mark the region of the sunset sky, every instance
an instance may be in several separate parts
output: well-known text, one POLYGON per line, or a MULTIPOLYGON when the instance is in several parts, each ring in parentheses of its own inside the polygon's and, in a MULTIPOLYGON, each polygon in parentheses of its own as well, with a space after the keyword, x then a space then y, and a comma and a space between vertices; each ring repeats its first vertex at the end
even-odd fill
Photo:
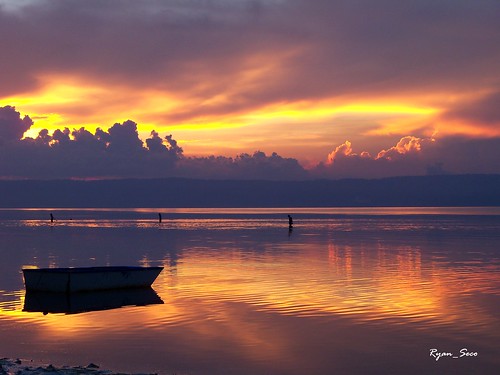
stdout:
POLYGON ((326 177, 377 177, 439 173, 500 173, 500 2, 493 0, 376 0, 204 0, 139 1, 73 0, 0 0, 0 178, 48 177, 69 178, 194 176, 223 178, 239 176, 234 170, 255 178, 277 177, 275 171, 280 169, 283 178, 326 177), (134 171, 127 168, 129 156, 137 164, 134 171), (269 164, 268 172, 251 172, 269 164))

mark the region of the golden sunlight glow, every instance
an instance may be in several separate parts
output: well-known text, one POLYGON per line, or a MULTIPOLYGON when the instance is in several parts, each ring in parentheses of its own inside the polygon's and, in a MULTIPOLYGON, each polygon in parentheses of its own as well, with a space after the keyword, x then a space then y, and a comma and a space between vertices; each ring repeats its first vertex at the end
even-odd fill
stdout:
MULTIPOLYGON (((325 146, 325 135, 330 127, 336 133, 350 131, 350 125, 344 128, 342 124, 351 122, 350 118, 366 118, 365 122, 373 121, 380 125, 381 130, 374 130, 373 133, 393 133, 405 135, 413 129, 418 129, 432 117, 439 113, 438 109, 431 107, 381 103, 340 104, 334 104, 330 102, 321 102, 315 103, 303 101, 299 102, 267 106, 243 113, 221 116, 217 118, 209 116, 201 118, 194 122, 172 124, 168 129, 179 135, 182 140, 181 145, 187 145, 186 150, 199 154, 213 154, 215 150, 224 152, 230 146, 236 150, 254 151, 272 144, 274 148, 282 147, 271 151, 284 151, 294 147, 303 147, 306 140, 310 150, 320 145, 325 146), (274 137, 278 130, 282 135, 281 142, 274 137)), ((293 151, 289 150, 288 154, 293 155, 293 151)))
MULTIPOLYGON (((148 89, 132 93, 128 87, 106 87, 90 81, 64 76, 45 76, 39 78, 39 87, 36 91, 10 97, 0 98, 0 106, 12 105, 23 115, 28 115, 35 122, 29 131, 25 133, 25 137, 36 137, 41 129, 47 129, 51 132, 57 129, 85 127, 88 131, 94 132, 97 127, 107 129, 117 122, 122 122, 129 119, 137 122, 146 115, 151 117, 160 116, 181 104, 180 100, 160 91, 148 89)), ((138 124, 139 128, 148 126, 148 133, 159 125, 147 122, 138 124)))
POLYGON ((67 127, 71 130, 83 127, 92 133, 99 127, 106 130, 115 123, 120 123, 129 119, 137 123, 140 137, 145 140, 154 129, 162 136, 172 134, 187 155, 217 155, 232 156, 244 152, 251 153, 259 149, 268 153, 275 151, 284 156, 295 157, 294 150, 307 151, 303 158, 311 163, 320 161, 336 145, 351 137, 354 128, 371 143, 370 137, 393 135, 407 136, 423 130, 431 133, 438 129, 441 135, 455 134, 496 136, 500 134, 500 130, 475 124, 460 123, 456 120, 439 118, 444 109, 434 104, 445 105, 470 98, 425 95, 421 96, 393 98, 349 98, 323 99, 316 101, 301 100, 293 102, 233 107, 232 98, 237 97, 245 87, 249 88, 276 66, 263 64, 258 56, 255 61, 250 61, 236 83, 225 91, 219 91, 205 97, 201 94, 211 87, 209 82, 201 82, 195 85, 193 93, 176 94, 154 89, 132 89, 126 86, 110 86, 105 83, 60 75, 39 77, 39 88, 35 91, 0 99, 0 106, 9 105, 15 106, 22 115, 29 115, 35 123, 24 136, 35 138, 43 128, 50 132, 67 127), (278 141, 275 136, 278 131, 282 135, 278 141))
MULTIPOLYGON (((379 122, 380 126, 365 133, 366 136, 372 136, 395 135, 405 136, 426 128, 428 124, 432 119, 432 115, 423 115, 421 116, 402 116, 394 119, 390 118, 379 122)), ((431 137, 437 130, 433 127, 427 130, 427 136, 431 137)))
POLYGON ((438 130, 440 135, 460 135, 476 137, 496 137, 500 136, 500 126, 488 126, 484 124, 467 122, 456 120, 446 120, 446 122, 442 121, 437 123, 436 127, 438 130))
POLYGON ((271 119, 284 119, 286 118, 298 120, 305 119, 322 119, 340 115, 412 115, 416 116, 436 114, 438 110, 434 108, 416 107, 401 104, 386 104, 364 103, 340 105, 335 105, 331 103, 310 103, 301 102, 282 105, 274 105, 255 112, 245 116, 249 121, 263 121, 271 119))
POLYGON ((45 83, 43 83, 40 89, 33 93, 12 97, 7 97, 2 100, 2 104, 9 104, 14 106, 35 108, 41 106, 47 106, 58 105, 62 107, 70 103, 76 103, 80 101, 83 101, 93 95, 98 94, 103 91, 95 87, 92 87, 81 85, 74 81, 58 80, 52 82, 48 79, 44 79, 45 83))

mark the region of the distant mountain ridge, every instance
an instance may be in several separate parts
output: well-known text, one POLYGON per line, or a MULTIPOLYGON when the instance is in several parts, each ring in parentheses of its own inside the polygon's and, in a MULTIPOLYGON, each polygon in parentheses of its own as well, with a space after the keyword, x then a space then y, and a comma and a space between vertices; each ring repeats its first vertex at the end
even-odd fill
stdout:
POLYGON ((82 208, 87 207, 125 208, 134 207, 325 207, 399 206, 500 206, 500 175, 440 175, 436 176, 397 177, 378 179, 308 180, 301 181, 233 180, 206 180, 179 178, 149 179, 100 180, 90 181, 62 180, 10 180, 0 181, 0 208, 45 207, 61 208, 66 207, 82 208))

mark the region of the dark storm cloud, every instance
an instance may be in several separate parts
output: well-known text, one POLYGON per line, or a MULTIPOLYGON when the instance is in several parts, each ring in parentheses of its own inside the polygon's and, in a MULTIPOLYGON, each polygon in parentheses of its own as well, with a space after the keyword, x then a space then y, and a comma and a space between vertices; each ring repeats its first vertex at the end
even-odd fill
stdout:
POLYGON ((0 144, 0 178, 113 178, 136 177, 175 177, 243 179, 299 179, 307 177, 307 173, 295 159, 284 158, 274 153, 269 156, 262 152, 256 152, 252 155, 242 154, 234 158, 226 157, 190 158, 184 157, 182 149, 172 135, 168 135, 163 138, 154 130, 144 144, 138 135, 136 123, 130 120, 115 124, 106 131, 99 128, 93 133, 84 128, 56 130, 51 134, 45 129, 41 130, 36 138, 21 138, 24 131, 28 130, 32 122, 26 115, 23 119, 13 107, 0 107, 0 141, 6 139, 8 143, 0 144))
POLYGON ((498 1, 480 0, 471 2, 450 0, 404 2, 392 0, 346 2, 326 0, 304 1, 136 1, 84 1, 68 0, 35 2, 14 12, 0 8, 1 94, 23 92, 35 86, 40 76, 54 74, 77 74, 103 82, 153 87, 200 100, 220 94, 228 95, 227 107, 213 109, 208 105, 201 107, 210 113, 250 108, 262 103, 318 98, 328 96, 409 93, 432 89, 471 89, 498 81, 500 29, 498 22, 500 7, 498 1), (255 73, 253 77, 249 82, 247 75, 255 73))

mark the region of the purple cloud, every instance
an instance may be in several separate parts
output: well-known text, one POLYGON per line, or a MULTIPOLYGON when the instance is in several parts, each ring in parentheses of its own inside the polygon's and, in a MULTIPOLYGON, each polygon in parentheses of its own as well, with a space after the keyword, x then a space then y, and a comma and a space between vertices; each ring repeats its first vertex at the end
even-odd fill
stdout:
POLYGON ((28 115, 21 118, 20 113, 16 111, 14 107, 10 106, 6 106, 4 107, 0 107, 0 145, 4 142, 13 141, 17 141, 21 139, 26 131, 33 125, 33 122, 28 115))
POLYGON ((281 157, 275 153, 269 156, 262 152, 256 152, 252 155, 242 154, 233 159, 225 157, 191 158, 185 157, 182 149, 170 134, 162 138, 154 129, 144 143, 139 137, 136 123, 130 120, 115 124, 106 131, 99 128, 93 133, 84 128, 56 130, 51 134, 45 129, 41 130, 37 137, 20 139, 24 131, 28 130, 32 123, 28 116, 23 121, 13 107, 0 108, 0 114, 7 113, 0 124, 4 130, 2 134, 8 134, 10 142, 0 149, 0 178, 133 178, 184 177, 242 179, 301 179, 307 177, 307 173, 295 159, 281 157))
POLYGON ((253 179, 274 180, 298 180, 307 179, 309 176, 308 172, 302 167, 296 159, 292 158, 284 158, 275 153, 269 156, 262 152, 258 151, 253 154, 240 154, 234 158, 218 156, 192 158, 183 158, 178 164, 178 176, 195 178, 238 179, 249 180, 253 179))

